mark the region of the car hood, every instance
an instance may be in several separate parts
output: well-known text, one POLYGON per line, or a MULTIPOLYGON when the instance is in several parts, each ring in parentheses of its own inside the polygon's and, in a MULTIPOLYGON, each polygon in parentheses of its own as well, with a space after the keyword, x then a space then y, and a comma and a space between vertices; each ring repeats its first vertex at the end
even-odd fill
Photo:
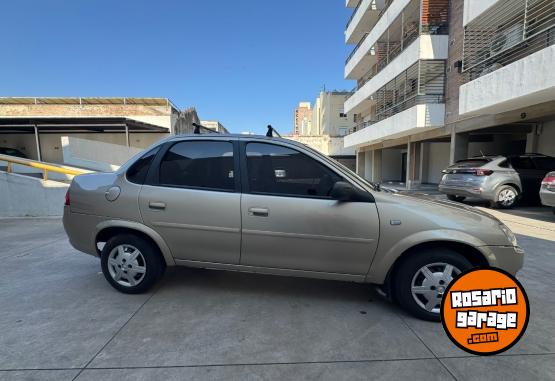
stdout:
POLYGON ((394 231, 398 238, 402 239, 404 237, 425 232, 441 232, 442 236, 446 232, 453 232, 452 236, 471 236, 476 245, 508 245, 509 241, 501 228, 501 223, 498 219, 487 213, 476 208, 459 203, 432 199, 422 195, 409 195, 401 193, 390 193, 376 192, 374 194, 380 219, 381 232, 394 231))

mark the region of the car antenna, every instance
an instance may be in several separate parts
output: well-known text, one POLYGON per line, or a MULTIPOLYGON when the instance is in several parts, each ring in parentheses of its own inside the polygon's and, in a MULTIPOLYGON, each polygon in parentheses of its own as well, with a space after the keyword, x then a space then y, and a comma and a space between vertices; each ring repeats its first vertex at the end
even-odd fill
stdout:
POLYGON ((275 128, 274 128, 270 125, 267 126, 268 129, 266 135, 266 137, 273 137, 274 135, 274 134, 281 138, 281 136, 275 128))
POLYGON ((485 156, 482 150, 480 150, 480 152, 482 156, 482 157, 486 157, 485 156))
POLYGON ((198 134, 202 133, 200 131, 201 128, 208 129, 207 127, 201 125, 194 122, 192 124, 195 128, 193 133, 196 134, 198 134))

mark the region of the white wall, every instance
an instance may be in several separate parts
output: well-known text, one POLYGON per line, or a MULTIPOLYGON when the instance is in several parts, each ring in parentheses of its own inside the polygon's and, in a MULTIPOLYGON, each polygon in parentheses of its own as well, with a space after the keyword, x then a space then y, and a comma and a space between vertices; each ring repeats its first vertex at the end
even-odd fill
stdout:
POLYGON ((0 172, 0 216, 5 217, 44 216, 61 216, 63 213, 63 207, 65 198, 65 194, 69 186, 68 184, 52 181, 45 181, 24 175, 10 174, 4 172, 0 172))
POLYGON ((390 181, 404 181, 404 179, 401 179, 402 155, 403 149, 382 149, 382 156, 381 177, 383 182, 390 181))
POLYGON ((555 121, 550 121, 548 122, 544 122, 542 129, 541 135, 540 135, 538 140, 537 149, 538 153, 546 154, 555 157, 555 121))
POLYGON ((555 61, 555 44, 525 57, 491 73, 485 75, 465 84, 460 87, 459 108, 459 114, 467 116, 500 113, 549 101, 555 100, 555 70, 550 69, 555 61))
POLYGON ((445 108, 445 104, 421 104, 405 110, 390 117, 356 132, 345 137, 345 147, 362 146, 379 142, 385 139, 391 139, 410 135, 414 133, 421 132, 425 129, 431 128, 442 127, 444 123, 445 108))
POLYGON ((464 0, 464 7, 463 24, 466 25, 484 12, 500 0, 464 0))
POLYGON ((72 137, 64 136, 61 139, 63 150, 63 161, 65 164, 72 165, 98 171, 113 171, 117 169, 129 159, 139 153, 141 149, 127 146, 96 141, 72 137))
POLYGON ((442 175, 442 170, 449 166, 450 146, 450 142, 432 142, 427 145, 429 147, 428 152, 427 179, 422 179, 422 181, 428 183, 437 184, 440 182, 442 175))
MULTIPOLYGON (((65 136, 120 145, 126 145, 125 133, 88 133, 68 134, 56 133, 54 134, 40 134, 40 142, 42 157, 43 161, 54 163, 63 163, 63 153, 61 137, 65 136)), ((7 147, 18 148, 28 156, 28 158, 35 160, 37 159, 35 138, 33 134, 0 134, 0 146, 7 147)), ((143 149, 153 144, 159 140, 169 135, 169 133, 130 133, 130 146, 136 148, 143 149)))

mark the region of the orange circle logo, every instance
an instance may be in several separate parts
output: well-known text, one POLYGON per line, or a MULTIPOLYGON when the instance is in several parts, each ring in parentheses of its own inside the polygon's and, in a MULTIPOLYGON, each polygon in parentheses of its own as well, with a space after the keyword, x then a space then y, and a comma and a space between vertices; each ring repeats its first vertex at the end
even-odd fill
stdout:
POLYGON ((520 282, 507 272, 498 269, 488 268, 476 268, 461 274, 450 283, 445 292, 441 306, 442 324, 447 335, 459 348, 476 355, 493 355, 505 351, 517 343, 524 333, 528 324, 530 310, 527 296, 520 282))

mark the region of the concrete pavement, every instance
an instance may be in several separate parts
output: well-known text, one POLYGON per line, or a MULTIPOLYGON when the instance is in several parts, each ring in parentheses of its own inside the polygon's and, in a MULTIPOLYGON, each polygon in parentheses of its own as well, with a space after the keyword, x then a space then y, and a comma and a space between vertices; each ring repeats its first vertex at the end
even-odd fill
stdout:
POLYGON ((517 345, 504 354, 492 357, 472 357, 450 342, 439 324, 416 320, 376 294, 370 286, 348 283, 178 268, 169 270, 164 279, 151 293, 143 295, 124 295, 113 290, 104 279, 97 259, 77 252, 68 244, 59 219, 0 219, 0 254, 2 274, 0 280, 0 380, 117 380, 277 379, 408 379, 414 380, 483 379, 555 379, 555 242, 544 235, 555 221, 547 218, 535 227, 528 219, 535 214, 520 216, 513 214, 504 217, 524 226, 517 237, 526 251, 525 268, 518 274, 531 301, 531 317, 527 333, 517 345))

